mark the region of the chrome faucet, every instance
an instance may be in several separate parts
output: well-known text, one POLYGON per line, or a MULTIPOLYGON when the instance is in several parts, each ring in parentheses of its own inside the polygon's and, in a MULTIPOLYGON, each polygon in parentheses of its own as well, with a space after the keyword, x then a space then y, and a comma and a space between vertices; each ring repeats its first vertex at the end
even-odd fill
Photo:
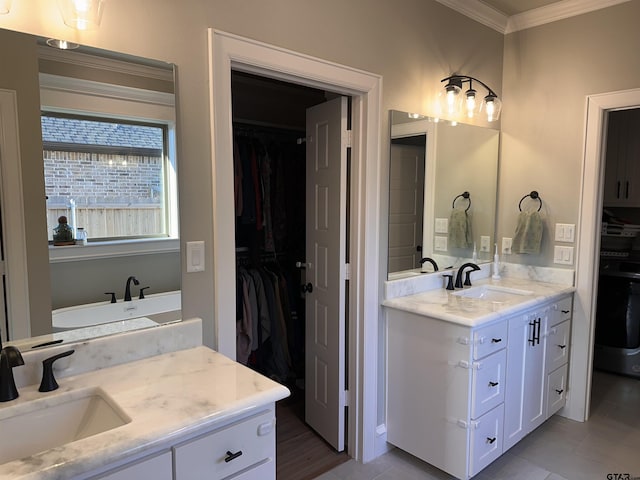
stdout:
POLYGON ((139 281, 133 276, 131 276, 127 279, 125 291, 124 301, 130 301, 132 300, 131 295, 130 285, 133 280, 134 285, 139 285, 139 281))
POLYGON ((7 346, 2 349, 0 344, 0 402, 5 402, 13 400, 19 396, 17 388, 15 384, 12 368, 17 366, 24 365, 24 361, 20 352, 15 346, 7 346))
POLYGON ((432 259, 428 257, 425 257, 421 259, 419 263, 422 265, 427 262, 431 263, 434 269, 434 272, 437 272, 439 269, 437 263, 432 259))
POLYGON ((480 267, 474 263, 470 263, 466 263, 461 266, 458 270, 455 283, 455 288, 463 288, 462 274, 467 267, 471 268, 471 270, 467 272, 465 277, 464 286, 471 286, 470 276, 470 272, 480 270, 480 267))

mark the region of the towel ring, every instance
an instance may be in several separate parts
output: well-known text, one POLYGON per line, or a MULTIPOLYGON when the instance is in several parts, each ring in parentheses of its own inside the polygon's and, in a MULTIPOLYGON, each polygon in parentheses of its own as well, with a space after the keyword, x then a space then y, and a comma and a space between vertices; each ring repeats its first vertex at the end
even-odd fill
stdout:
POLYGON ((455 208, 455 203, 457 199, 461 197, 468 200, 468 205, 464 212, 467 212, 470 208, 471 204, 470 193, 467 191, 466 191, 461 194, 455 197, 452 203, 452 208, 455 208))
POLYGON ((540 204, 537 210, 538 212, 541 210, 542 206, 542 201, 537 191, 532 191, 531 193, 524 196, 522 198, 519 203, 518 207, 521 212, 522 210, 521 205, 524 199, 528 197, 532 198, 530 199, 538 200, 540 204))

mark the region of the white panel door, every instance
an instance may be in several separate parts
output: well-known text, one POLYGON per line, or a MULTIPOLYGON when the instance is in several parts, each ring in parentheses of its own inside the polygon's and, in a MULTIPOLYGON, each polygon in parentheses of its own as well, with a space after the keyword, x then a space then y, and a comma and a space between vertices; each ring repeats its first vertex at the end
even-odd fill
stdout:
POLYGON ((388 272, 394 272, 413 269, 419 266, 419 262, 422 257, 422 251, 424 188, 425 150, 426 146, 423 141, 423 145, 409 145, 401 143, 391 143, 389 218, 389 237, 388 272))
POLYGON ((346 219, 346 160, 347 98, 341 97, 307 110, 306 136, 307 173, 306 196, 306 281, 308 286, 306 295, 305 388, 306 422, 338 451, 344 450, 345 382, 345 271, 346 219))

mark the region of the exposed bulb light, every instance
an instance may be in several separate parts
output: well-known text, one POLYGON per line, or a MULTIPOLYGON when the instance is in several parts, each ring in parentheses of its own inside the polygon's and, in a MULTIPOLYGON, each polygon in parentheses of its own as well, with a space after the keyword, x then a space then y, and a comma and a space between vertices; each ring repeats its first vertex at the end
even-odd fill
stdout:
POLYGON ((79 30, 88 30, 97 28, 99 26, 103 12, 104 0, 58 0, 58 5, 62 15, 64 23, 70 27, 79 30))
MULTIPOLYGON (((463 108, 467 118, 474 118, 478 112, 483 112, 486 116, 486 120, 490 122, 496 121, 499 117, 502 105, 500 100, 493 90, 484 83, 476 78, 464 75, 453 75, 442 80, 445 84, 445 91, 448 117, 453 120, 460 116, 463 108), (478 102, 477 92, 473 87, 473 82, 477 82, 488 91, 482 102, 478 102), (469 82, 469 87, 465 94, 464 108, 458 97, 464 82, 469 82)), ((442 106, 436 105, 436 109, 442 110, 442 106)))
POLYGON ((468 118, 473 118, 476 110, 477 105, 476 100, 476 90, 470 88, 466 93, 466 101, 465 103, 467 115, 468 118))
POLYGON ((0 15, 3 14, 8 14, 10 11, 11 4, 11 0, 0 0, 0 15))

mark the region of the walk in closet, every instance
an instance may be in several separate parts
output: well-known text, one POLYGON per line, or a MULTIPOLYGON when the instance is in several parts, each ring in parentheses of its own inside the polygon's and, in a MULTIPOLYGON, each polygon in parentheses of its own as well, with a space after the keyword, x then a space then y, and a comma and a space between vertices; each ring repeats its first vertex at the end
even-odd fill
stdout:
POLYGON ((305 385, 305 300, 302 286, 305 282, 304 270, 297 265, 305 262, 306 198, 306 162, 305 129, 307 108, 325 102, 330 95, 323 91, 241 72, 233 71, 232 76, 232 111, 233 117, 236 262, 236 345, 238 361, 287 386, 292 392, 291 397, 278 403, 278 478, 313 478, 348 458, 345 453, 338 454, 304 423, 305 385))

